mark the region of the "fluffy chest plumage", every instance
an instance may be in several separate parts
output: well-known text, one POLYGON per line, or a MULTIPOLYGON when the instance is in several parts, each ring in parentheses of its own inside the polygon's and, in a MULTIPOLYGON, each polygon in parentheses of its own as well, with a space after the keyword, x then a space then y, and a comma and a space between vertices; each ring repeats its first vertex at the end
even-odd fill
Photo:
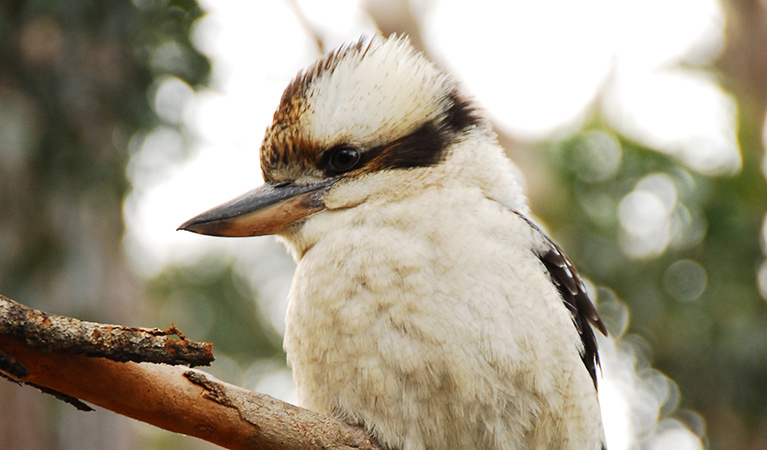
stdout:
MULTIPOLYGON (((471 189, 451 191, 436 189, 411 199, 326 213, 307 222, 305 232, 323 234, 299 261, 290 298, 285 344, 301 403, 312 409, 336 414, 348 421, 361 423, 390 447, 408 449, 475 448, 557 448, 552 442, 568 442, 571 431, 562 415, 583 415, 599 413, 593 385, 578 355, 578 336, 570 317, 544 269, 531 250, 531 234, 526 223, 512 212, 471 189), (586 410, 581 411, 582 397, 586 399, 586 410)), ((558 448, 587 448, 578 443, 558 448)))

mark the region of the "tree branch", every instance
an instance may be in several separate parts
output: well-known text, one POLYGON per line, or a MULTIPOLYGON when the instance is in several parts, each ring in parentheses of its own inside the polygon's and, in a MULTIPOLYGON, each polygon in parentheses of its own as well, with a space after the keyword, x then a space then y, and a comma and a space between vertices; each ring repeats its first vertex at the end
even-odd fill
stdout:
POLYGON ((23 338, 30 347, 43 351, 62 351, 67 353, 106 357, 115 361, 131 361, 189 365, 190 367, 208 365, 213 361, 212 344, 187 340, 183 333, 173 325, 168 330, 128 327, 87 322, 64 316, 51 315, 26 307, 0 294, 0 333, 23 338), (171 338, 173 334, 179 338, 171 338))
MULTIPOLYGON (((210 353, 210 345, 186 340, 177 330, 172 331, 181 339, 168 338, 169 331, 120 327, 92 323, 59 316, 53 316, 25 307, 0 295, 0 374, 14 381, 30 384, 60 393, 69 399, 86 401, 126 416, 172 431, 197 437, 230 449, 318 449, 323 448, 380 449, 360 428, 345 424, 333 418, 291 405, 263 394, 254 393, 218 380, 206 373, 186 368, 140 361, 145 350, 152 360, 174 360, 189 349, 197 349, 202 353, 210 353), (164 346, 167 351, 164 357, 158 349, 164 346), (106 359, 114 355, 119 361, 106 359), (131 361, 123 362, 128 354, 131 361)), ((183 360, 198 363, 201 359, 184 354, 183 360)))

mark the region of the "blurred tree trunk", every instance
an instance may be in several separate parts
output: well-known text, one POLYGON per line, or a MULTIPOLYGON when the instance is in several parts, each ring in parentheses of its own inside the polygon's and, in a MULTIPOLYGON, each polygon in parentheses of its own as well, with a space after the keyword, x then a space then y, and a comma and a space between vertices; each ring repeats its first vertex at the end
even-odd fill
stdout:
POLYGON ((751 120, 756 131, 761 131, 767 111, 767 61, 765 57, 767 45, 767 3, 760 0, 724 0, 722 3, 726 11, 727 22, 725 27, 726 41, 725 48, 718 61, 718 67, 726 76, 730 88, 738 98, 743 113, 751 120))
MULTIPOLYGON (((726 86, 736 98, 739 108, 739 125, 738 136, 741 146, 744 174, 758 172, 764 167, 765 149, 762 139, 767 111, 767 2, 756 0, 723 0, 722 4, 725 10, 727 21, 725 28, 725 47, 717 62, 718 69, 723 73, 726 86)), ((760 411, 735 404, 726 396, 721 402, 707 405, 709 411, 703 411, 708 418, 712 448, 740 448, 767 449, 767 422, 763 406, 760 411)), ((749 203, 764 204, 764 172, 755 177, 761 180, 761 186, 748 189, 763 200, 749 203)), ((765 390, 763 369, 757 369, 762 384, 761 391, 765 390)), ((765 221, 765 209, 759 209, 753 214, 760 214, 765 221)), ((757 236, 750 236, 754 247, 758 246, 757 236)), ((756 394, 760 403, 764 405, 763 394, 756 394)), ((755 386, 739 387, 742 391, 748 391, 755 386)), ((732 371, 732 366, 721 370, 732 371)), ((753 359, 760 359, 755 354, 753 359)))

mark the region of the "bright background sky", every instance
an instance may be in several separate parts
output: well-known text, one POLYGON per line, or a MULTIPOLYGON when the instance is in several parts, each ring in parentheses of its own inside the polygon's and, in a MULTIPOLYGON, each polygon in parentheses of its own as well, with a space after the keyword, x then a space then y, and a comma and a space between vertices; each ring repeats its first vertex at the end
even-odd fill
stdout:
MULTIPOLYGON (((429 53, 465 83, 465 89, 487 108, 498 126, 519 140, 532 142, 572 135, 597 111, 619 132, 646 145, 680 157, 691 169, 708 174, 732 173, 741 166, 735 132, 735 104, 712 75, 692 68, 712 61, 723 44, 724 16, 717 0, 641 0, 440 1, 413 2, 429 53)), ((201 2, 209 13, 194 28, 195 44, 214 61, 211 89, 196 93, 178 79, 169 77, 155 85, 153 102, 160 117, 189 129, 188 137, 164 126, 131 140, 132 159, 128 170, 135 189, 125 204, 128 229, 125 243, 139 273, 151 277, 169 263, 185 263, 214 254, 226 254, 238 260, 239 268, 257 290, 274 328, 281 332, 293 262, 271 237, 242 240, 215 239, 174 231, 182 221, 261 184, 257 150, 285 86, 299 70, 317 58, 316 46, 286 2, 207 0, 201 2), (180 166, 170 161, 191 146, 194 154, 180 166)), ((702 449, 699 439, 678 424, 657 421, 661 403, 678 394, 675 385, 660 374, 638 379, 635 374, 636 357, 626 346, 602 340, 605 379, 600 386, 608 444, 612 450, 632 447, 631 436, 653 428, 655 437, 643 449, 702 449)), ((619 220, 634 239, 625 250, 643 256, 666 248, 662 230, 668 228, 669 195, 662 180, 655 178, 628 195, 619 207, 619 220)), ((359 1, 297 1, 310 25, 320 31, 329 49, 376 31, 359 1)), ((282 368, 248 386, 292 401, 289 375, 282 368)))

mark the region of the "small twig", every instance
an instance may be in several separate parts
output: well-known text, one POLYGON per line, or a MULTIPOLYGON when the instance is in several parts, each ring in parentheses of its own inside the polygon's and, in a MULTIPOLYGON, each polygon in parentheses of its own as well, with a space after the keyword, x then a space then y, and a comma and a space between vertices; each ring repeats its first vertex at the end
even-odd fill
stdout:
POLYGON ((299 23, 305 31, 314 41, 319 55, 326 53, 326 47, 320 31, 308 21, 305 14, 295 0, 285 0, 285 1, 294 14, 299 23))

